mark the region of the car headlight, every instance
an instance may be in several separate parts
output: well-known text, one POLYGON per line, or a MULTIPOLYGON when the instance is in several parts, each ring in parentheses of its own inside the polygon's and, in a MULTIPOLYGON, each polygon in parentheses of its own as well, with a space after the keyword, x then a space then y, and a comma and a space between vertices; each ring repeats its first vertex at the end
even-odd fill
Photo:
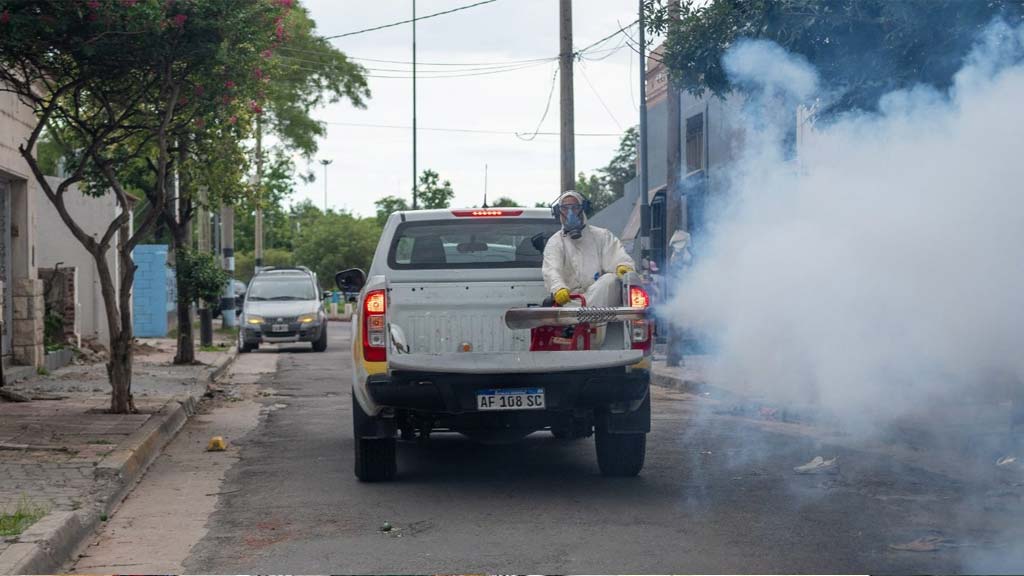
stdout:
POLYGON ((315 322, 317 318, 317 314, 308 314, 299 316, 298 321, 302 324, 309 324, 315 322))
POLYGON ((258 316, 251 315, 247 317, 246 323, 252 325, 259 325, 264 323, 264 318, 258 316))

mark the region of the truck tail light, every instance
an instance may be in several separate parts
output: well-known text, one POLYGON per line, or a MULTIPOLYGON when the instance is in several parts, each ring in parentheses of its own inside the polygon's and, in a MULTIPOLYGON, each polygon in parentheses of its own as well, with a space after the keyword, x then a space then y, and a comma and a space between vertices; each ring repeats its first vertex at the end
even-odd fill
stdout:
POLYGON ((455 217, 494 217, 519 216, 523 214, 523 209, 474 209, 472 210, 453 210, 452 212, 455 217))
MULTIPOLYGON (((652 345, 653 322, 649 320, 633 320, 629 324, 630 337, 633 349, 638 349, 643 350, 647 353, 650 352, 652 345)), ((630 286, 628 291, 630 307, 645 309, 650 307, 650 298, 646 290, 639 286, 630 286)))
POLYGON ((363 306, 363 355, 365 360, 369 362, 381 362, 386 361, 386 294, 384 290, 376 290, 368 293, 365 298, 363 306))
POLYGON ((630 286, 629 293, 630 307, 635 308, 640 308, 645 309, 649 307, 650 301, 648 294, 642 287, 636 286, 630 286))

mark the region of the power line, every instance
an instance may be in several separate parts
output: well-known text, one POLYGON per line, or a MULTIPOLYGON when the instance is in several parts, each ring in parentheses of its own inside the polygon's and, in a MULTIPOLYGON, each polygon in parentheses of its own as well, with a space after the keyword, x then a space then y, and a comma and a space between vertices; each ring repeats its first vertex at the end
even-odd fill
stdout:
MULTIPOLYGON (((437 79, 460 78, 490 75, 517 71, 535 67, 545 62, 523 65, 499 69, 494 69, 476 72, 464 73, 458 70, 448 73, 440 71, 433 71, 428 75, 418 72, 416 78, 431 79, 437 79)), ((368 78, 387 79, 412 79, 411 75, 367 74, 363 75, 368 78)), ((292 68, 316 73, 323 73, 323 70, 306 67, 296 63, 284 61, 282 63, 292 67, 292 68)))
POLYGON ((539 133, 541 127, 549 112, 558 74, 558 68, 556 67, 552 76, 552 82, 545 108, 541 118, 533 134, 529 137, 525 137, 517 133, 516 136, 522 140, 531 141, 535 139, 539 133))
POLYGON ((392 23, 374 27, 341 34, 323 37, 327 40, 342 38, 370 32, 428 19, 460 11, 495 2, 496 0, 481 0, 481 1, 471 4, 436 13, 392 23))
POLYGON ((639 18, 625 27, 620 24, 619 29, 605 37, 593 43, 582 49, 575 52, 577 57, 591 49, 597 46, 621 33, 626 35, 626 29, 631 28, 639 22, 639 18))
MULTIPOLYGON (((440 128, 418 127, 417 130, 454 133, 488 134, 495 135, 509 135, 522 136, 522 132, 507 130, 475 129, 465 128, 440 128)), ((392 129, 397 130, 408 130, 412 127, 408 125, 398 125, 365 123, 326 121, 325 124, 331 125, 364 128, 392 129)), ((582 133, 578 132, 574 135, 584 137, 620 137, 621 133, 602 133, 590 132, 582 133)), ((538 132, 533 133, 536 136, 558 136, 559 132, 538 132)))
MULTIPOLYGON (((418 74, 435 74, 439 75, 457 74, 482 71, 502 71, 522 68, 541 64, 555 60, 555 58, 534 60, 523 63, 516 63, 498 64, 476 67, 470 67, 458 69, 453 69, 418 71, 418 74)), ((289 61, 320 65, 333 65, 334 63, 327 61, 318 61, 306 59, 285 55, 280 56, 289 61)), ((366 70, 377 72, 392 72, 411 73, 411 69, 401 68, 389 68, 365 67, 366 70)))
MULTIPOLYGON (((488 62, 416 62, 417 66, 423 65, 430 66, 499 66, 516 64, 541 63, 557 60, 557 55, 552 57, 488 62)), ((582 49, 576 50, 573 54, 578 58, 588 53, 617 52, 622 46, 608 49, 593 50, 598 46, 617 35, 622 34, 637 22, 624 27, 620 25, 619 29, 607 36, 586 46, 582 49)), ((379 63, 411 65, 411 61, 394 60, 357 57, 346 54, 346 59, 379 63)), ((301 54, 322 55, 322 52, 301 49, 288 46, 280 46, 276 49, 301 54)), ((402 23, 413 22, 408 20, 402 23)))
POLYGON ((622 125, 613 114, 597 90, 592 83, 585 71, 585 65, 581 64, 579 68, 582 74, 584 79, 599 102, 609 116, 618 127, 622 131, 622 125))

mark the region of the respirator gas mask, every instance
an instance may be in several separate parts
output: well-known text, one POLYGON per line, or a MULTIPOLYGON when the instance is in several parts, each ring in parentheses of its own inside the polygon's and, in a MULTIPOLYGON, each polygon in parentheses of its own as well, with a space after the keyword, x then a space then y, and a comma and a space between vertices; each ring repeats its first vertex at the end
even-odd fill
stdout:
POLYGON ((580 238, 585 224, 583 206, 579 204, 564 204, 559 206, 561 217, 563 231, 571 238, 575 240, 580 238))
POLYGON ((563 232, 575 241, 582 236, 582 231, 586 225, 586 214, 589 210, 590 204, 586 198, 577 192, 573 191, 566 191, 561 195, 556 203, 551 206, 552 216, 561 223, 563 232), (565 202, 568 199, 576 201, 565 202))

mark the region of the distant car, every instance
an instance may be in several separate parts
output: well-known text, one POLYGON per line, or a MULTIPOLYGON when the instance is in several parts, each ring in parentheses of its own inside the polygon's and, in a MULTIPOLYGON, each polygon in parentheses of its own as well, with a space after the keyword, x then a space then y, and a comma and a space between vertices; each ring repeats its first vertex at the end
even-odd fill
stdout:
POLYGON ((254 276, 247 287, 245 301, 243 306, 238 341, 239 352, 246 353, 258 348, 261 343, 277 343, 310 342, 315 351, 322 352, 327 349, 327 319, 315 274, 305 268, 265 268, 254 276))
MULTIPOLYGON (((231 279, 232 286, 235 297, 236 315, 242 314, 241 313, 244 302, 246 290, 246 284, 236 279, 231 279)), ((221 310, 220 303, 218 300, 212 307, 213 318, 221 317, 221 310)))

